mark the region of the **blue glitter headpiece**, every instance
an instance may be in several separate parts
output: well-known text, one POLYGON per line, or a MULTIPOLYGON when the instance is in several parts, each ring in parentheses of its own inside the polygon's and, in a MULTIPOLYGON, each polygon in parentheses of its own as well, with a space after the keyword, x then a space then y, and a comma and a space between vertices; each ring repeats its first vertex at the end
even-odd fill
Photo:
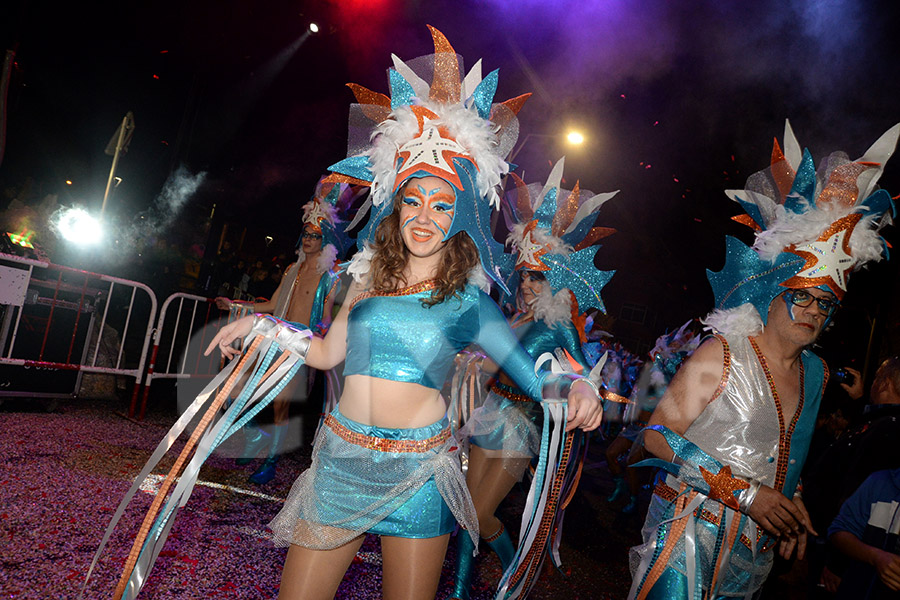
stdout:
MULTIPOLYGON (((334 247, 335 256, 341 256, 348 250, 352 241, 343 228, 338 226, 341 222, 339 215, 341 211, 347 208, 354 195, 354 190, 352 186, 346 183, 338 183, 326 181, 327 176, 323 176, 318 182, 314 193, 310 201, 303 206, 303 224, 312 226, 316 233, 321 233, 323 237, 322 242, 323 250, 330 246, 334 247)), ((302 236, 297 242, 298 249, 302 242, 302 236)))
POLYGON ((720 272, 706 272, 716 298, 716 310, 707 321, 715 327, 723 321, 723 312, 751 304, 765 325, 771 301, 786 289, 819 287, 833 293, 840 301, 846 290, 849 273, 869 261, 880 260, 887 247, 877 232, 894 214, 894 204, 889 194, 876 186, 886 163, 895 149, 900 131, 900 123, 883 134, 861 158, 851 162, 845 153, 835 152, 821 162, 818 171, 808 150, 802 152, 790 126, 786 121, 783 152, 776 139, 770 168, 750 176, 744 190, 727 190, 726 194, 741 205, 747 213, 733 218, 758 232, 752 249, 733 237, 728 237, 726 265, 720 272))
POLYGON ((454 217, 445 240, 461 232, 469 236, 477 246, 482 268, 499 285, 504 286, 502 273, 509 259, 491 233, 491 209, 499 207, 500 201, 496 189, 510 165, 504 160, 518 139, 517 112, 530 94, 493 104, 498 80, 498 70, 482 78, 480 59, 464 78, 461 59, 441 32, 430 26, 436 53, 405 63, 393 55, 394 68, 389 69, 390 97, 350 83, 359 104, 351 106, 349 157, 329 167, 331 180, 371 186, 372 192, 350 227, 369 212, 369 220, 358 236, 357 245, 361 249, 372 242, 377 225, 394 210, 393 196, 409 178, 438 176, 453 187, 456 197, 454 217))
POLYGON ((577 303, 577 311, 582 313, 593 307, 606 312, 600 293, 616 271, 598 271, 593 262, 597 247, 593 244, 616 231, 610 228, 593 227, 597 212, 604 203, 616 195, 618 191, 596 195, 580 189, 578 181, 570 193, 560 188, 565 161, 563 157, 555 165, 542 189, 537 194, 538 186, 527 186, 514 174, 510 175, 516 183, 515 200, 510 199, 508 206, 513 212, 515 224, 508 238, 517 253, 515 267, 506 276, 507 289, 514 290, 518 289, 520 271, 539 271, 545 276, 554 294, 564 289, 571 291, 577 303))

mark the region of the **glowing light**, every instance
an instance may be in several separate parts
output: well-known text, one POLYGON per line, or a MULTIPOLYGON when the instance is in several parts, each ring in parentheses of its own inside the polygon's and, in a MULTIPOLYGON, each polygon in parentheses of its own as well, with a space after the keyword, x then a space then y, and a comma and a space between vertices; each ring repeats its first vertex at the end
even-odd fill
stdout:
POLYGON ((99 221, 92 216, 86 211, 80 208, 74 208, 66 211, 60 218, 58 228, 60 233, 67 241, 85 245, 91 245, 98 242, 102 234, 102 229, 99 221))
POLYGON ((570 131, 566 138, 569 144, 574 145, 580 145, 584 143, 585 139, 583 134, 577 131, 570 131))
POLYGON ((309 31, 312 33, 317 33, 319 32, 319 28, 318 24, 314 23, 310 23, 309 27, 309 31))
POLYGON ((30 240, 34 233, 34 231, 23 229, 20 234, 16 234, 9 232, 6 234, 13 243, 26 248, 33 249, 34 247, 30 240))
POLYGON ((65 184, 66 183, 68 185, 72 185, 73 182, 70 180, 66 180, 65 184))

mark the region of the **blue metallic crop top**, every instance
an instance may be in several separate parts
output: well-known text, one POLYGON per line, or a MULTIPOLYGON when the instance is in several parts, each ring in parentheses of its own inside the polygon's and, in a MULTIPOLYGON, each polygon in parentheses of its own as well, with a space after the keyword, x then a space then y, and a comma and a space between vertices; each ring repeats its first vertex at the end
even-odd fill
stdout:
POLYGON ((543 375, 535 375, 533 360, 520 345, 496 303, 475 286, 468 285, 456 295, 430 307, 424 306, 421 301, 430 297, 434 284, 429 281, 396 291, 383 294, 367 292, 354 299, 348 316, 347 349, 344 370, 345 375, 361 374, 388 380, 416 383, 434 389, 441 389, 453 365, 456 353, 475 342, 532 398, 539 401, 543 375))

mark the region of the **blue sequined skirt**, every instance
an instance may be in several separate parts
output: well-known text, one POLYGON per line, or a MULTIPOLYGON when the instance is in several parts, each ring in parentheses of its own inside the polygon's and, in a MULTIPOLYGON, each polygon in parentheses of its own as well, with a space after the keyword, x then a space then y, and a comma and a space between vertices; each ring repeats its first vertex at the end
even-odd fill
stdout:
POLYGON ((451 533, 458 519, 468 527, 477 522, 459 465, 458 446, 450 435, 447 418, 426 427, 401 429, 382 428, 352 421, 335 409, 326 419, 316 439, 311 467, 297 479, 282 510, 270 524, 277 545, 295 544, 316 549, 334 548, 363 533, 369 533, 408 538, 429 538, 451 533))

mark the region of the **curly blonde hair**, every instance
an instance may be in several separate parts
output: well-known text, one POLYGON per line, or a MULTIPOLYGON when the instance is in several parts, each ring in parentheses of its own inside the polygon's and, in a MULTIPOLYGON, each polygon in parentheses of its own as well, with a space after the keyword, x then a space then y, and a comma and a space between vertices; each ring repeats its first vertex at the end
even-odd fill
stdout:
MULTIPOLYGON (((372 289, 379 291, 392 291, 409 285, 403 274, 409 257, 409 252, 402 238, 399 217, 400 193, 394 198, 394 211, 383 219, 376 229, 370 273, 372 289)), ((479 262, 477 248, 472 240, 466 234, 460 233, 450 238, 447 242, 435 277, 437 285, 427 300, 423 300, 423 305, 432 306, 454 296, 466 286, 470 272, 479 262)))

